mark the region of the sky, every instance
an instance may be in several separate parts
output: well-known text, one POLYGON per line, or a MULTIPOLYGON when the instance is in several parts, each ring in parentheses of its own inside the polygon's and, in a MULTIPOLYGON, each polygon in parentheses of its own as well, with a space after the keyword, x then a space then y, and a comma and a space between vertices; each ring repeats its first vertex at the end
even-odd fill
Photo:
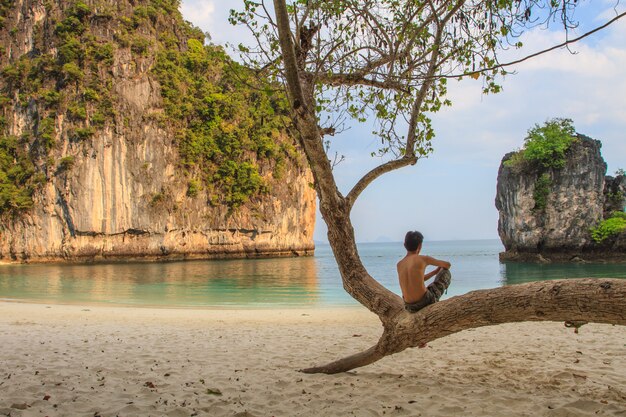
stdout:
MULTIPOLYGON (((528 129, 555 117, 571 118, 578 132, 602 141, 602 154, 608 166, 607 174, 611 175, 619 168, 626 168, 626 31, 626 17, 567 49, 556 50, 508 68, 516 71, 502 82, 503 92, 493 95, 482 95, 482 82, 466 77, 461 81, 449 81, 449 96, 454 105, 432 116, 436 137, 433 142, 434 152, 414 165, 385 175, 369 186, 356 202, 351 215, 358 242, 402 241, 407 230, 420 230, 427 240, 497 239, 498 213, 494 204, 498 169, 503 155, 521 147, 528 129)), ((345 194, 370 169, 382 161, 369 155, 380 141, 371 135, 372 126, 360 125, 332 138, 332 150, 344 155, 346 159, 334 169, 339 189, 345 194)), ((239 7, 240 1, 224 0, 183 0, 181 10, 185 18, 211 35, 212 42, 225 45, 252 42, 245 28, 231 26, 228 22, 229 9, 239 7)), ((573 35, 581 35, 626 10, 626 5, 604 0, 580 1, 576 14, 581 24, 573 35)), ((564 33, 536 28, 522 36, 523 48, 505 55, 504 62, 561 43, 564 39, 564 33)), ((327 242, 325 225, 318 212, 314 239, 319 242, 327 242)))

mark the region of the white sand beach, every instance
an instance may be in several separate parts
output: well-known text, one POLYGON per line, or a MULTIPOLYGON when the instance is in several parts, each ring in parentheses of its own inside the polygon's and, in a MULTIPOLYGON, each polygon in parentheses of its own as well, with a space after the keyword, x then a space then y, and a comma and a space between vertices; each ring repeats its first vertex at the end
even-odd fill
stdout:
POLYGON ((374 343, 381 331, 377 318, 363 309, 259 310, 189 310, 53 305, 0 302, 0 416, 384 416, 626 416, 626 327, 586 324, 577 335, 561 323, 534 323, 510 324, 467 331, 432 342, 425 349, 411 349, 354 372, 331 376, 301 374, 298 369, 351 354, 374 343))

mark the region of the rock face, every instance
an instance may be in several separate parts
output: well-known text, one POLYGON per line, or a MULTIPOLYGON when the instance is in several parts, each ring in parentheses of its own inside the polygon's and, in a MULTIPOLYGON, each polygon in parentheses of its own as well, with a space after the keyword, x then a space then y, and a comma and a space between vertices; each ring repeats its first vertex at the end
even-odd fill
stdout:
POLYGON ((566 153, 566 165, 560 169, 549 169, 545 174, 550 178, 544 207, 538 210, 535 196, 540 174, 536 169, 517 169, 504 163, 514 155, 510 152, 503 159, 499 169, 497 184, 496 207, 499 212, 498 232, 506 250, 501 256, 501 260, 539 261, 554 260, 624 260, 626 255, 626 232, 598 245, 592 238, 590 229, 597 226, 604 218, 617 208, 623 210, 625 192, 620 194, 620 190, 626 190, 624 177, 605 177, 606 164, 600 154, 601 142, 578 134, 578 138, 566 153))
MULTIPOLYGON (((156 7, 168 1, 87 1, 83 3, 33 0, 18 0, 5 10, 0 37, 3 47, 1 61, 4 68, 19 68, 25 57, 53 57, 50 62, 62 74, 42 81, 61 94, 61 103, 51 111, 40 97, 57 97, 41 88, 34 93, 30 83, 12 84, 7 69, 0 83, 3 92, 4 136, 22 139, 13 154, 16 162, 26 154, 38 179, 25 182, 32 190, 32 207, 18 211, 6 209, 2 214, 0 229, 0 259, 14 261, 83 261, 146 258, 171 259, 274 256, 312 254, 315 217, 315 193, 311 186, 312 177, 293 139, 283 132, 273 133, 275 141, 292 153, 277 151, 272 159, 252 150, 242 150, 239 157, 257 172, 261 186, 239 205, 225 203, 223 186, 211 184, 210 176, 199 177, 198 187, 190 185, 197 176, 192 167, 181 163, 180 133, 161 117, 164 112, 162 87, 154 74, 156 43, 163 42, 164 34, 172 34, 174 46, 184 49, 190 28, 181 26, 176 1, 168 2, 176 9, 171 16, 156 7), (83 55, 77 66, 85 72, 76 76, 76 83, 67 81, 73 68, 59 61, 68 44, 59 45, 60 24, 77 24, 82 21, 87 29, 79 34, 80 44, 87 39, 97 46, 107 46, 110 56, 78 46, 83 55), (106 80, 94 101, 86 100, 84 116, 72 109, 74 92, 80 83, 97 84, 98 79, 106 80), (98 113, 105 94, 110 98, 111 113, 98 113), (52 133, 45 137, 42 127, 44 116, 53 121, 52 133), (122 31, 122 23, 135 30, 139 35, 122 31), (71 7, 74 11, 75 23, 66 16, 71 7), (48 136, 53 136, 48 147, 41 145, 48 136), (278 160, 282 161, 281 174, 276 176, 278 160), (144 21, 136 17, 147 12, 144 21), (132 40, 124 41, 122 33, 132 40)), ((236 121, 223 128, 232 130, 236 121)), ((79 97, 88 97, 86 89, 79 97)), ((205 166, 195 171, 211 170, 205 166)))
POLYGON ((607 176, 605 180, 604 194, 605 198, 604 211, 604 218, 609 218, 614 211, 626 211, 626 175, 620 174, 615 177, 607 176))

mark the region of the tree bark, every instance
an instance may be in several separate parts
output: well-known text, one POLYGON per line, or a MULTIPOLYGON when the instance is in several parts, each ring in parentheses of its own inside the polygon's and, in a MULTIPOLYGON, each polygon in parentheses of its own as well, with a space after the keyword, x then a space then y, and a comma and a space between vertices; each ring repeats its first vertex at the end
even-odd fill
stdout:
POLYGON ((333 362, 325 365, 301 370, 306 373, 323 373, 332 374, 346 371, 370 364, 386 356, 468 329, 513 322, 534 321, 592 322, 619 325, 626 325, 626 279, 593 279, 580 279, 545 281, 501 287, 495 289, 475 291, 433 304, 414 314, 403 312, 393 317, 381 317, 385 326, 385 330, 377 345, 365 351, 333 362))
POLYGON ((348 371, 360 367, 368 365, 386 356, 384 352, 379 349, 377 344, 376 345, 364 351, 338 360, 322 366, 303 369, 301 372, 310 374, 317 373, 335 374, 348 371))

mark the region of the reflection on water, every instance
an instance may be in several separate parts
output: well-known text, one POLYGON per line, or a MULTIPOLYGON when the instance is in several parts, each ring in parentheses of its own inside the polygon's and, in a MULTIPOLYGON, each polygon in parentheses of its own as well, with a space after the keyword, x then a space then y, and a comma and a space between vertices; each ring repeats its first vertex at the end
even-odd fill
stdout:
POLYGON ((504 285, 508 285, 519 284, 527 282, 555 279, 580 278, 600 278, 604 277, 621 278, 626 278, 626 264, 596 264, 592 263, 586 264, 540 264, 518 263, 504 263, 501 272, 504 285))
POLYGON ((106 303, 174 306, 178 307, 281 304, 286 305, 310 305, 316 303, 320 297, 317 279, 316 259, 310 258, 278 259, 172 262, 168 263, 129 263, 82 265, 6 265, 0 267, 0 297, 4 298, 73 303, 106 303))
MULTIPOLYGON (((65 303, 90 303, 187 307, 228 306, 246 307, 285 306, 357 305, 343 289, 336 263, 328 245, 318 245, 315 257, 241 260, 197 261, 162 263, 129 263, 74 265, 0 265, 0 298, 65 303)), ((445 297, 463 294, 474 290, 548 279, 590 277, 605 277, 626 278, 626 266, 622 264, 541 264, 499 263, 498 255, 503 249, 499 240, 424 242, 423 253, 452 263, 452 283, 445 297)), ((406 253, 401 243, 359 244, 360 256, 371 275, 389 289, 400 294, 395 265, 406 253)))

